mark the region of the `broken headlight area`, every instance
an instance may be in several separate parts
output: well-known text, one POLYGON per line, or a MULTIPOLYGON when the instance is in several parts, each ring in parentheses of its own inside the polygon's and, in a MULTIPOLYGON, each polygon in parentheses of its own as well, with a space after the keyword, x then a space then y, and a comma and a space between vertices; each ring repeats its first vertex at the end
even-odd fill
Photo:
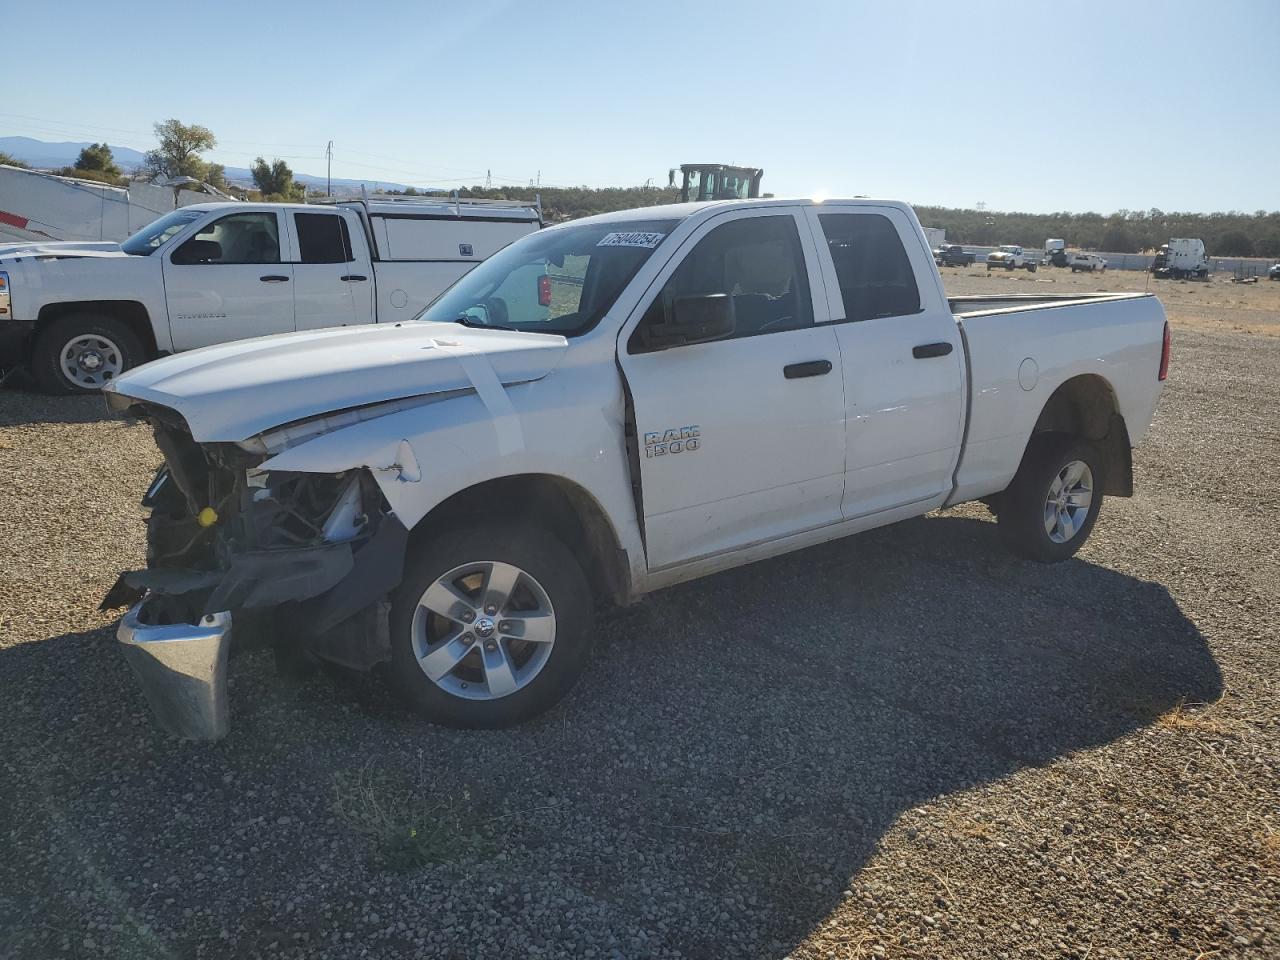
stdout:
POLYGON ((371 474, 362 468, 329 475, 261 471, 263 456, 233 444, 196 444, 179 416, 165 409, 147 410, 164 460, 142 503, 151 512, 147 520, 147 569, 123 573, 102 604, 107 609, 141 602, 147 619, 166 624, 197 624, 210 615, 230 611, 235 621, 236 647, 261 644, 304 651, 364 670, 387 658, 386 597, 400 582, 408 533, 392 512, 371 474))

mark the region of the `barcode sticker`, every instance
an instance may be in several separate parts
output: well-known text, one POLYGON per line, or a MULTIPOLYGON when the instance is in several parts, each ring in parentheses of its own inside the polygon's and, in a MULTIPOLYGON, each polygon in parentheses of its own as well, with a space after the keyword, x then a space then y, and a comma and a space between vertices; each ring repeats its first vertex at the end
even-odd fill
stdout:
POLYGON ((597 246, 616 246, 635 247, 651 249, 656 247, 665 237, 664 233, 644 232, 614 232, 606 235, 598 242, 597 246))

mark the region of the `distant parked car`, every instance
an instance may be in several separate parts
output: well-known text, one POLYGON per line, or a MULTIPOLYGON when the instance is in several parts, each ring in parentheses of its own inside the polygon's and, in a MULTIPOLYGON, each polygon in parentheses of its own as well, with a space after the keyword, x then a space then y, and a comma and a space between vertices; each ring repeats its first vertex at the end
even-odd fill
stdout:
POLYGON ((976 259, 975 254, 965 251, 961 245, 944 245, 934 250, 935 262, 940 266, 970 266, 974 264, 976 259))
POLYGON ((1268 271, 1268 276, 1270 280, 1280 280, 1280 262, 1270 267, 1268 271))
POLYGON ((1038 261, 1026 259, 1022 246, 1012 245, 1002 245, 996 250, 987 255, 986 262, 988 272, 995 268, 1003 268, 1007 270, 1024 269, 1034 273, 1038 265, 1038 261))
POLYGON ((1074 253, 1071 258, 1070 266, 1073 273, 1082 271, 1093 272, 1104 272, 1107 267, 1107 261, 1098 255, 1090 253, 1074 253))

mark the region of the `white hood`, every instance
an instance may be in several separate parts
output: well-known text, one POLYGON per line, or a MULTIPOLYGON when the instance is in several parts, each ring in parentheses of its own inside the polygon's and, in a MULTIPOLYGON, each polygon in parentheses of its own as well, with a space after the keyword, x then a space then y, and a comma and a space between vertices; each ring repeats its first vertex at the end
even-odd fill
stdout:
POLYGON ((118 396, 159 404, 181 413, 197 442, 239 442, 271 428, 310 417, 379 402, 475 387, 467 368, 486 362, 502 385, 538 380, 552 370, 568 346, 563 336, 468 328, 452 323, 407 322, 392 325, 345 327, 278 335, 212 346, 153 361, 127 372, 105 388, 114 406, 122 406, 118 396))
POLYGON ((18 257, 29 258, 117 257, 126 256, 119 243, 112 242, 68 241, 48 241, 46 242, 17 242, 0 244, 0 260, 18 257))

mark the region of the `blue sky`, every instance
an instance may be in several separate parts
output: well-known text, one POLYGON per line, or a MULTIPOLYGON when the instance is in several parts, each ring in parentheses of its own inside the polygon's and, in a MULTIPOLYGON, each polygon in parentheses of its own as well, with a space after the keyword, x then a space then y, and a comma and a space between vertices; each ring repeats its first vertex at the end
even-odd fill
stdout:
POLYGON ((738 162, 765 168, 765 189, 781 195, 867 195, 1004 210, 1280 210, 1280 2, 1114 2, 1016 0, 1003 15, 992 2, 666 2, 382 2, 217 3, 180 18, 169 5, 140 2, 121 7, 0 0, 5 45, 22 56, 3 70, 0 133, 56 140, 101 140, 146 149, 152 122, 172 116, 211 127, 220 140, 210 159, 246 167, 256 155, 284 157, 297 171, 323 174, 325 141, 334 140, 334 176, 449 185, 481 182, 487 169, 500 181, 594 186, 665 182, 667 168, 688 161, 738 162))

